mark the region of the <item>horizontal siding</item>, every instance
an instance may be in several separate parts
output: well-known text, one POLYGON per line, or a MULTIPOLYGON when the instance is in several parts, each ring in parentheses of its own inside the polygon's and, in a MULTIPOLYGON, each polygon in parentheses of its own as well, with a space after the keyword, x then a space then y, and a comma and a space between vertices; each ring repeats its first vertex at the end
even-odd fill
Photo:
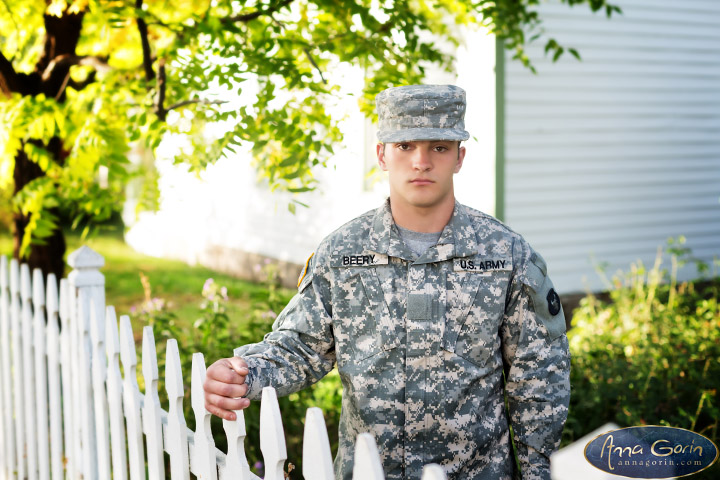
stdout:
MULTIPOLYGON (((507 55, 505 86, 506 157, 505 216, 508 224, 526 237, 548 262, 554 283, 562 293, 602 288, 603 284, 594 271, 593 262, 603 262, 610 273, 639 259, 647 265, 654 263, 655 252, 670 237, 685 236, 695 256, 707 262, 720 255, 720 1, 629 0, 621 4, 624 13, 609 20, 604 16, 553 2, 539 7, 546 34, 528 47, 528 53, 539 73, 534 76, 507 55), (543 47, 546 38, 554 38, 565 46, 578 48, 583 59, 579 62, 567 54, 555 64, 544 56, 543 47)), ((682 275, 691 277, 696 273, 688 268, 682 275)))

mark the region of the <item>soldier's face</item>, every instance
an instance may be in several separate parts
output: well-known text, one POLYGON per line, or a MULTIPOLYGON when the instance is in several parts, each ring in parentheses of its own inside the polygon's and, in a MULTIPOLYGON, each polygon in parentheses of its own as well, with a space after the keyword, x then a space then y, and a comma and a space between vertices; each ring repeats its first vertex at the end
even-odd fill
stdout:
POLYGON ((377 146, 378 163, 383 170, 388 172, 389 176, 391 202, 402 202, 409 206, 424 208, 430 208, 443 204, 454 203, 453 175, 459 172, 465 156, 465 147, 460 147, 457 141, 411 141, 410 142, 390 143, 377 146))

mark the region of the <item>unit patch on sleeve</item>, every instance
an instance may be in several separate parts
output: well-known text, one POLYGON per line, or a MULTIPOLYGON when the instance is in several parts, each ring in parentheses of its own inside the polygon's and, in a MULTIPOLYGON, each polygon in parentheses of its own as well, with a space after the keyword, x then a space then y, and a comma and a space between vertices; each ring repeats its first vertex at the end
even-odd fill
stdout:
POLYGON ((454 259, 454 272, 489 273, 499 271, 508 271, 512 270, 512 260, 508 258, 468 257, 470 258, 458 258, 454 259))
POLYGON ((299 288, 309 269, 310 262, 314 255, 314 251, 308 258, 305 263, 304 267, 299 276, 297 284, 298 288, 299 288))
POLYGON ((546 299, 548 303, 548 309, 550 314, 554 316, 560 312, 561 306, 560 299, 554 288, 551 288, 548 293, 546 299))

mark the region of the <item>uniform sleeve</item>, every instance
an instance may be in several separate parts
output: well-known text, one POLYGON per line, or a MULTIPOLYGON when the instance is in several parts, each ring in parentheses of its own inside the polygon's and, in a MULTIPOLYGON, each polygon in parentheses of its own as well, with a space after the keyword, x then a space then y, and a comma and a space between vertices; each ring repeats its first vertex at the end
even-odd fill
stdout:
POLYGON ((271 332, 266 334, 262 342, 236 348, 233 355, 243 357, 249 366, 249 373, 246 379, 249 389, 246 397, 252 400, 259 399, 264 387, 273 386, 281 397, 298 391, 318 381, 332 370, 335 362, 335 355, 331 316, 330 287, 327 275, 327 269, 317 255, 313 255, 308 262, 298 287, 298 292, 279 315, 275 321, 271 332))
POLYGON ((518 242, 514 250, 514 259, 520 258, 511 283, 502 330, 503 354, 510 423, 513 429, 523 479, 550 479, 550 455, 559 445, 564 424, 567 417, 570 394, 570 361, 564 316, 559 299, 548 276, 544 260, 523 242, 518 242))

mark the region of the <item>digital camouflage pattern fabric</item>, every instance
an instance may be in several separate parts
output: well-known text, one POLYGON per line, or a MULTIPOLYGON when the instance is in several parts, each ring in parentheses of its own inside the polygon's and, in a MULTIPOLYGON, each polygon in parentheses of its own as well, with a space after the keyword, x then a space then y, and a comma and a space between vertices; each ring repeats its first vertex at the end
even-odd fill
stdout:
POLYGON ((390 143, 423 140, 466 141, 469 137, 469 133, 465 131, 464 118, 466 107, 466 93, 462 88, 452 85, 410 85, 412 86, 393 87, 382 91, 376 97, 376 108, 378 115, 378 141, 390 143))
POLYGON ((440 463, 450 479, 509 479, 516 475, 508 424, 513 426, 524 479, 549 479, 549 456, 558 446, 569 403, 569 357, 563 310, 556 311, 554 291, 543 260, 520 236, 495 219, 458 203, 437 244, 418 257, 401 242, 388 203, 342 226, 322 242, 314 256, 294 298, 282 312, 264 341, 235 350, 250 366, 248 399, 258 399, 264 386, 273 386, 283 396, 317 382, 337 364, 344 388, 339 451, 334 465, 338 479, 351 479, 356 434, 370 431, 377 441, 387 479, 420 479, 424 464, 440 463), (508 413, 504 404, 504 390, 510 403, 508 413))

